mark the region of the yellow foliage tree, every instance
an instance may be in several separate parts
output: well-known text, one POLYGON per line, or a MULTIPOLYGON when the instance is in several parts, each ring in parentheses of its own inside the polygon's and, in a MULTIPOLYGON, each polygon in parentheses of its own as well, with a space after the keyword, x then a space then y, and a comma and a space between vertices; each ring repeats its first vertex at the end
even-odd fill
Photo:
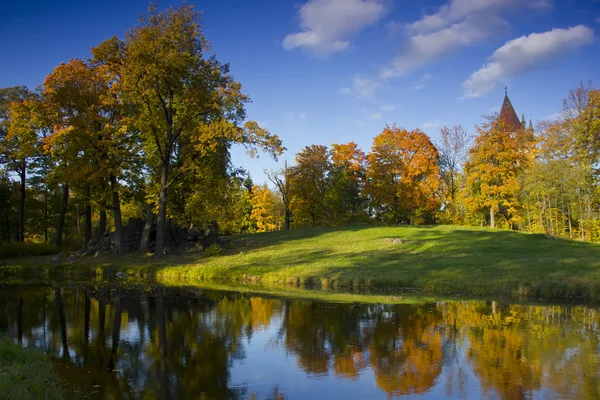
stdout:
POLYGON ((252 190, 251 201, 252 206, 251 219, 256 222, 257 232, 266 232, 273 231, 277 229, 276 219, 274 213, 274 209, 273 192, 265 185, 262 186, 254 185, 252 190))

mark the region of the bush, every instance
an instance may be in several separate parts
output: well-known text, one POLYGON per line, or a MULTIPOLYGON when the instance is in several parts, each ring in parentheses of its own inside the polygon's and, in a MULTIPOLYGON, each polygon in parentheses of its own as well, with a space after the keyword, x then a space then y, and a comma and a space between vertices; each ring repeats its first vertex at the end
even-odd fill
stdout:
POLYGON ((204 255, 207 257, 221 256, 223 251, 221 246, 220 245, 215 243, 204 250, 204 255))
POLYGON ((51 255, 60 253, 60 249, 52 245, 39 243, 29 243, 0 243, 0 258, 14 257, 19 256, 36 256, 51 255))

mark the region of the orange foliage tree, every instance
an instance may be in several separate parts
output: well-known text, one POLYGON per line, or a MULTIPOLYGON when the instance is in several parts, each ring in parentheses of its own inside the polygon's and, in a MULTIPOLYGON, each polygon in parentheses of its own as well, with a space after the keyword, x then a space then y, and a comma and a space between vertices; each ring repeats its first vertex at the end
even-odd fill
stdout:
POLYGON ((440 208, 440 202, 437 196, 437 192, 440 186, 440 173, 438 165, 438 152, 428 136, 418 129, 411 131, 394 126, 387 126, 381 134, 375 137, 371 152, 368 157, 366 193, 370 196, 379 222, 385 221, 389 222, 418 224, 433 220, 433 213, 440 208))

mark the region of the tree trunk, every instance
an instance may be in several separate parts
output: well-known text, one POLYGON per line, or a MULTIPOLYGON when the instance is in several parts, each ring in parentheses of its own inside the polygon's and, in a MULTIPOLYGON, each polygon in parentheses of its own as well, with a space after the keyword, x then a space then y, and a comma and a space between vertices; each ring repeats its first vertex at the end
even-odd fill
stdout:
POLYGON ((570 205, 570 201, 567 206, 568 217, 569 235, 570 239, 573 239, 572 223, 571 210, 570 205))
POLYGON ((286 231, 290 229, 291 217, 291 212, 288 205, 286 205, 285 208, 284 227, 284 228, 286 231))
POLYGON ((490 226, 491 228, 495 228, 495 212, 493 204, 490 207, 490 226))
POLYGON ((24 161, 20 168, 19 174, 20 176, 20 191, 19 214, 18 242, 24 243, 24 225, 25 215, 24 211, 25 209, 26 187, 26 165, 24 161))
POLYGON ((68 205, 69 193, 69 185, 65 183, 63 186, 63 196, 62 203, 59 215, 56 232, 55 245, 58 247, 62 247, 63 243, 63 234, 65 218, 68 205))
POLYGON ((103 205, 99 212, 99 219, 98 236, 103 236, 106 231, 107 221, 106 209, 105 209, 103 205))
POLYGON ((63 358, 67 360, 69 356, 67 335, 66 320, 63 307, 61 292, 60 288, 56 287, 54 291, 55 297, 55 302, 58 309, 59 324, 61 333, 61 339, 63 350, 63 358))
POLYGON ((87 247, 88 243, 91 241, 92 237, 92 214, 90 201, 88 196, 88 198, 85 207, 85 246, 87 247))
POLYGON ((111 174, 110 179, 113 201, 113 211, 115 230, 115 247, 113 250, 116 255, 120 255, 123 254, 122 241, 122 221, 120 205, 120 200, 118 192, 118 184, 115 176, 111 174))
POLYGON ((149 204, 148 209, 147 216, 142 236, 141 240, 140 249, 140 253, 144 253, 148 250, 151 232, 154 219, 153 206, 149 204))
POLYGON ((23 322, 22 318, 23 306, 23 300, 22 296, 19 296, 18 301, 18 312, 17 323, 18 339, 18 343, 22 345, 23 333, 23 322))
MULTIPOLYGON (((48 244, 48 185, 46 181, 44 184, 44 244, 48 244)), ((43 179, 46 179, 46 175, 45 178, 43 179)))
POLYGON ((169 168, 169 158, 163 162, 161 176, 161 188, 159 196, 159 208, 157 222, 157 227, 155 249, 155 257, 159 257, 163 256, 164 252, 166 233, 166 222, 167 200, 167 188, 169 168))

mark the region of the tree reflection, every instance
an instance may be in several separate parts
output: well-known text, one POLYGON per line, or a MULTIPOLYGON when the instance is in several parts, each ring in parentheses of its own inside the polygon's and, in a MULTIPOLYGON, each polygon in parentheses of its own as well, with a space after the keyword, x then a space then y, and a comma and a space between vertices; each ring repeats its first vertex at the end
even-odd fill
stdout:
POLYGON ((477 389, 482 397, 509 399, 541 396, 592 399, 600 392, 600 317, 595 309, 586 307, 512 305, 481 301, 412 305, 347 304, 273 298, 193 289, 119 287, 89 284, 84 288, 66 284, 55 286, 8 287, 5 298, 0 298, 0 329, 27 345, 38 345, 55 357, 54 369, 64 381, 95 397, 122 399, 162 398, 283 398, 282 391, 295 395, 283 381, 267 393, 250 392, 245 384, 235 387, 231 377, 232 367, 245 359, 259 332, 276 344, 274 350, 285 350, 308 377, 327 375, 331 381, 371 379, 388 397, 427 393, 438 384, 448 397, 464 397, 477 389), (470 387, 474 375, 479 383, 470 387))

